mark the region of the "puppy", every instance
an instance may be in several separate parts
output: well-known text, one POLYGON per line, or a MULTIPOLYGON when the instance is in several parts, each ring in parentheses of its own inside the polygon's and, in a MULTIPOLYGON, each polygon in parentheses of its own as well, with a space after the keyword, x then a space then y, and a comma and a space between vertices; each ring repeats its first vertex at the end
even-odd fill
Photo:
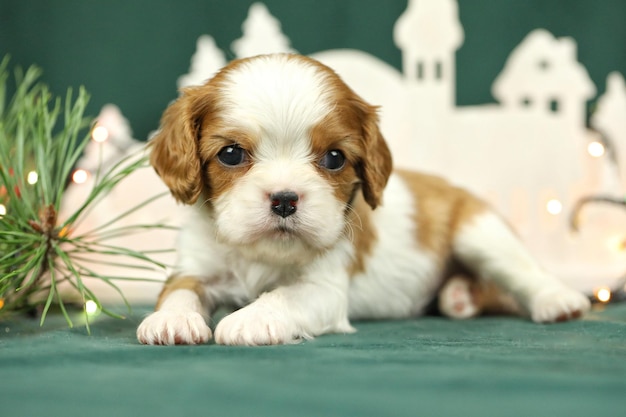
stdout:
POLYGON ((164 113, 160 130, 152 141, 151 162, 177 201, 193 207, 179 238, 177 266, 159 296, 155 312, 146 317, 137 330, 138 341, 145 344, 202 344, 214 337, 216 343, 230 345, 262 345, 290 343, 331 332, 353 333, 349 319, 396 319, 420 316, 441 290, 440 309, 447 315, 459 318, 475 316, 485 310, 517 311, 537 322, 552 322, 577 317, 589 309, 589 300, 542 270, 508 227, 482 200, 436 177, 392 169, 392 158, 378 126, 377 110, 359 97, 331 69, 310 58, 280 53, 233 61, 203 86, 188 88, 164 113), (223 305, 239 308, 218 322, 213 334, 208 325, 212 313, 223 305))

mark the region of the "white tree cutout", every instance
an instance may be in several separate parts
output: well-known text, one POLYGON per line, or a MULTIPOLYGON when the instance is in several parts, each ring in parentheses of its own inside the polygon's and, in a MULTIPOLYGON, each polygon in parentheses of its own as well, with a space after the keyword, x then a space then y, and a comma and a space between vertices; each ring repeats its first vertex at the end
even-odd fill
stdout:
POLYGON ((281 32, 281 25, 278 19, 271 15, 266 6, 262 3, 255 3, 250 6, 248 17, 242 25, 243 33, 242 38, 235 40, 231 46, 237 57, 241 58, 270 53, 283 53, 296 52, 290 46, 290 40, 281 32))
POLYGON ((89 172, 95 172, 100 164, 102 170, 111 166, 125 156, 130 148, 135 149, 139 143, 133 139, 131 129, 127 119, 123 116, 120 110, 117 106, 110 104, 106 104, 102 109, 96 120, 95 134, 94 135, 95 140, 86 147, 83 156, 78 162, 77 168, 84 169, 89 172))
POLYGON ((225 56, 222 50, 218 48, 213 37, 206 35, 201 35, 198 40, 195 54, 192 56, 190 72, 180 77, 177 82, 179 89, 190 86, 201 85, 214 75, 220 69, 227 63, 225 56))
POLYGON ((626 85, 623 75, 617 72, 613 72, 608 75, 606 91, 599 99, 597 103, 597 109, 592 115, 590 120, 591 126, 603 134, 611 142, 615 149, 616 157, 619 167, 620 176, 622 187, 626 187, 626 85))

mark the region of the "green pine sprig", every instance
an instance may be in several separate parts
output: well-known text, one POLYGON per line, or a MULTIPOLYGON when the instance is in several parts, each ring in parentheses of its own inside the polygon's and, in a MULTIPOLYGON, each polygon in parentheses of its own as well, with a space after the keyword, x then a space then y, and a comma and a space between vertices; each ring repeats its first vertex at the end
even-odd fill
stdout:
POLYGON ((73 289, 83 305, 89 300, 94 301, 102 312, 115 317, 122 317, 101 305, 97 295, 89 287, 90 280, 96 279, 114 288, 128 307, 128 302, 115 282, 122 280, 150 280, 140 277, 103 275, 94 269, 94 265, 103 264, 141 271, 165 268, 152 257, 158 251, 143 252, 107 243, 111 239, 158 228, 170 228, 164 224, 117 226, 122 219, 160 198, 163 194, 151 198, 89 231, 78 234, 74 232, 79 224, 102 199, 123 180, 136 170, 148 166, 146 155, 132 155, 120 161, 104 173, 98 171, 94 185, 84 202, 64 219, 58 218, 69 178, 89 139, 92 120, 83 116, 89 97, 84 88, 80 88, 76 97, 69 89, 64 99, 53 96, 47 86, 39 81, 41 71, 33 66, 25 72, 15 70, 16 87, 11 99, 7 101, 8 57, 0 63, 0 205, 0 285, 0 318, 7 313, 40 308, 42 326, 51 307, 57 304, 71 328, 72 323, 62 285, 73 289), (37 182, 28 183, 28 174, 31 170, 38 174, 37 182))

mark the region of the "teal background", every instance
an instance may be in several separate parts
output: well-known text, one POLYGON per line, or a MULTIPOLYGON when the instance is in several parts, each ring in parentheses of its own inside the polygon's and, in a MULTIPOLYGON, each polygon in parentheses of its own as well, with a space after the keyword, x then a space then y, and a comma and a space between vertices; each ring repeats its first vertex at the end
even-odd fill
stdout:
MULTIPOLYGON (((56 93, 64 93, 67 87, 83 85, 93 94, 88 113, 95 116, 105 103, 117 104, 129 120, 137 138, 145 138, 149 132, 157 127, 161 112, 176 95, 176 78, 187 72, 199 35, 210 34, 231 59, 230 43, 242 35, 241 26, 252 0, 105 0, 0 0, 0 55, 11 54, 13 64, 24 66, 36 64, 44 68, 44 79, 56 93)), ((459 0, 459 9, 466 40, 457 54, 457 104, 464 105, 493 102, 490 90, 493 81, 502 68, 509 53, 532 30, 540 27, 548 29, 556 36, 571 36, 578 42, 578 58, 587 69, 600 94, 604 91, 607 73, 616 70, 626 74, 626 0, 459 0)), ((292 47, 304 54, 337 48, 353 48, 367 51, 400 69, 401 53, 393 42, 393 25, 406 6, 406 0, 266 0, 270 12, 281 21, 283 31, 291 40, 292 47)))

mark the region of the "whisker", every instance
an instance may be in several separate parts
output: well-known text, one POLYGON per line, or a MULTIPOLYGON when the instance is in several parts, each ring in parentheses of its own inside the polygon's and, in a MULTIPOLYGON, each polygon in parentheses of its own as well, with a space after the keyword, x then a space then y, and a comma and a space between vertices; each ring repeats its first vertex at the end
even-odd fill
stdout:
POLYGON ((346 210, 352 214, 356 219, 358 221, 358 225, 351 222, 346 223, 356 227, 361 231, 363 231, 363 223, 361 218, 355 209, 350 205, 346 206, 346 210))

